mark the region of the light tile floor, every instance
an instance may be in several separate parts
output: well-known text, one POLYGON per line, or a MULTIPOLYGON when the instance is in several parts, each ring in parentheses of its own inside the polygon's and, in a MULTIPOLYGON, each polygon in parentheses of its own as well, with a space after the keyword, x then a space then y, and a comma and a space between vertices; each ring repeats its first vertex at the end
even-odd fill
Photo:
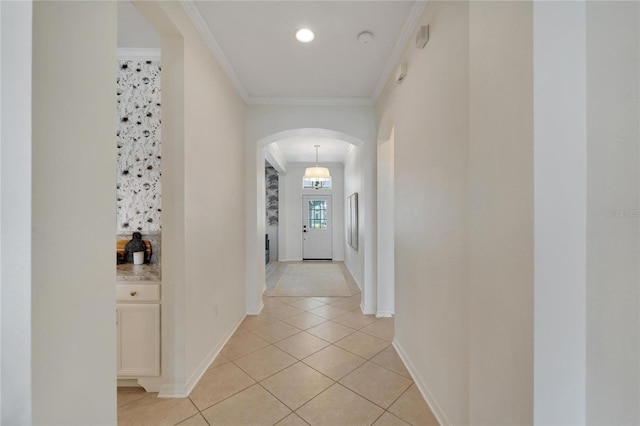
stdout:
POLYGON ((391 343, 393 336, 393 319, 362 315, 359 308, 360 294, 349 297, 264 297, 265 307, 260 315, 247 317, 203 376, 189 397, 185 399, 161 399, 139 388, 118 388, 118 425, 123 426, 195 426, 218 425, 240 426, 249 425, 325 425, 330 426, 363 425, 438 425, 391 343))

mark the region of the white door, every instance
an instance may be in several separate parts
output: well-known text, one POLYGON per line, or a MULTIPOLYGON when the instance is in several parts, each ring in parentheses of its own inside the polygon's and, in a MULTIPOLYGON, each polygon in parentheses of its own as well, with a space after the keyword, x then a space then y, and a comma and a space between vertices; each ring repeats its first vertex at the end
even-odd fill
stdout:
POLYGON ((316 259, 321 260, 332 260, 332 225, 331 202, 331 196, 317 196, 305 195, 303 198, 303 227, 302 231, 303 241, 303 250, 302 255, 303 259, 308 260, 316 259))

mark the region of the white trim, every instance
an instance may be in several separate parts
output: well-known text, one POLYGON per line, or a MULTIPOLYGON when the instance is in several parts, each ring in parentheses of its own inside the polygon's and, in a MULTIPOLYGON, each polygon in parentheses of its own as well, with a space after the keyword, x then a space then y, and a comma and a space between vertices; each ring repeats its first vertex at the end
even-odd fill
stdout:
POLYGON ((390 318, 394 316, 394 311, 380 311, 380 310, 376 312, 375 316, 378 318, 390 318))
POLYGON ((264 151, 265 159, 280 175, 286 174, 287 164, 286 160, 283 155, 280 148, 275 142, 264 147, 264 151))
POLYGON ((194 2, 191 0, 179 0, 179 2, 196 27, 214 56, 217 60, 236 89, 241 97, 246 103, 248 100, 248 94, 244 86, 230 63, 227 59, 217 42, 211 33, 208 26, 205 21, 194 2))
POLYGON ((376 310, 373 308, 366 308, 363 301, 362 303, 361 301, 360 308, 360 309, 364 316, 365 315, 374 315, 376 314, 376 310))
POLYGON ((387 62, 384 67, 372 96, 372 99, 377 99, 386 84, 389 77, 395 68, 410 36, 413 32, 426 6, 426 1, 416 1, 408 15, 404 25, 391 53, 388 58, 387 62))
MULTIPOLYGON (((253 310, 247 310, 247 315, 259 315, 264 307, 264 303, 261 301, 258 307, 255 311, 253 310)), ((264 291, 263 292, 264 294, 264 291)))
MULTIPOLYGON (((360 147, 364 145, 363 141, 353 136, 340 132, 322 128, 298 128, 283 131, 266 136, 258 140, 256 143, 258 147, 264 147, 274 142, 284 139, 295 137, 322 137, 333 138, 360 147)), ((342 163, 334 163, 338 165, 342 163)))
POLYGON ((247 104, 254 105, 277 105, 316 106, 338 105, 343 106, 370 106, 375 105, 375 99, 372 97, 249 97, 245 100, 247 104))
POLYGON ((433 396, 428 387, 420 375, 418 375, 415 368, 404 350, 398 341, 394 338, 392 345, 405 365, 418 389, 440 425, 451 425, 452 423, 446 415, 444 411, 433 396))
POLYGON ((170 384, 161 384, 157 398, 188 398, 188 393, 184 384, 172 383, 170 384))
MULTIPOLYGON (((161 376, 155 376, 153 377, 139 377, 138 379, 134 379, 134 382, 136 382, 138 387, 141 386, 148 392, 158 392, 162 385, 162 380, 161 376)), ((118 381, 118 386, 120 386, 120 378, 118 381)))
POLYGON ((134 60, 157 61, 161 60, 161 48, 117 48, 117 60, 134 60))
POLYGON ((362 290, 362 286, 355 277, 349 266, 350 265, 346 262, 344 262, 345 267, 346 267, 354 281, 360 290, 361 292, 362 290))

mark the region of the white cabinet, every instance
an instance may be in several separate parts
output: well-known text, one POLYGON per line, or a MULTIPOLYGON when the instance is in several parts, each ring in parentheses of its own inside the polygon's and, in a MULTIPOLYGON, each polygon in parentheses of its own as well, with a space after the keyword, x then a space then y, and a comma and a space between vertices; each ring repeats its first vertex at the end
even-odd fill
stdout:
POLYGON ((134 378, 154 376, 160 376, 160 294, 159 283, 143 283, 131 284, 120 284, 116 285, 117 303, 117 375, 121 378, 134 378))
POLYGON ((119 377, 130 377, 153 376, 160 375, 160 304, 117 304, 117 317, 118 359, 117 373, 119 377))

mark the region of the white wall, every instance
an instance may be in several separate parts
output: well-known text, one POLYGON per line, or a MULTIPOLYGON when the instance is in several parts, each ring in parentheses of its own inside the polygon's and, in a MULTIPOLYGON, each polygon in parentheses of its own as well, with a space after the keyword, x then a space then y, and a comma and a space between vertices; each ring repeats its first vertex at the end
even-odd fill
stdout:
POLYGON ((163 364, 163 396, 183 396, 191 389, 245 314, 245 291, 244 256, 245 252, 244 187, 244 104, 179 3, 146 4, 136 4, 163 37, 163 182, 163 310, 168 309, 172 315, 163 315, 163 341, 168 340, 170 345, 164 343, 163 364))
POLYGON ((392 131, 389 139, 378 144, 377 151, 377 267, 377 316, 392 316, 395 311, 395 286, 394 282, 395 268, 395 240, 394 231, 395 227, 394 220, 395 201, 394 196, 394 136, 392 131))
POLYGON ((639 264, 640 258, 639 187, 640 93, 639 85, 640 71, 640 29, 639 20, 640 8, 638 2, 586 2, 586 61, 587 138, 586 143, 587 169, 586 308, 586 423, 591 424, 640 424, 640 283, 639 264))
POLYGON ((469 205, 469 364, 469 424, 526 424, 531 422, 533 410, 533 253, 534 246, 533 175, 533 10, 531 2, 470 2, 469 31, 469 97, 469 155, 468 159, 469 205))
POLYGON ((302 228, 303 222, 302 195, 332 195, 332 246, 333 260, 338 261, 344 260, 344 243, 345 239, 344 226, 344 203, 343 180, 344 166, 340 163, 322 163, 322 166, 329 168, 332 180, 332 189, 303 189, 302 184, 305 168, 314 164, 287 163, 287 174, 280 177, 280 189, 284 194, 284 202, 280 204, 281 211, 285 219, 280 222, 284 238, 281 245, 284 252, 284 258, 280 261, 302 261, 302 228))
MULTIPOLYGON (((346 155, 344 167, 344 193, 346 198, 354 193, 362 194, 362 179, 363 173, 362 160, 362 148, 354 146, 346 155)), ((346 243, 346 235, 345 233, 344 252, 344 260, 346 265, 355 281, 362 291, 364 284, 364 247, 362 243, 361 235, 363 231, 361 221, 362 213, 359 208, 358 217, 359 215, 358 244, 358 251, 346 243)))
POLYGON ((33 63, 32 216, 32 365, 33 425, 112 425, 116 423, 116 356, 114 234, 115 176, 115 104, 117 3, 108 2, 51 2, 33 2, 33 63))
POLYGON ((2 237, 0 249, 0 323, 2 327, 0 334, 0 424, 28 425, 32 423, 31 396, 31 189, 31 90, 32 4, 28 2, 0 2, 1 36, 0 61, 1 65, 0 108, 1 135, 0 140, 0 233, 2 237))
POLYGON ((585 424, 585 347, 586 197, 587 193, 586 170, 586 133, 585 4, 580 2, 546 3, 535 3, 535 36, 534 41, 535 75, 535 171, 535 403, 534 420, 536 424, 585 424))
MULTIPOLYGON (((407 76, 401 85, 389 80, 376 105, 378 121, 390 128, 394 126, 395 160, 394 174, 395 182, 395 345, 409 366, 420 389, 425 395, 442 424, 467 424, 469 420, 469 362, 468 353, 469 341, 467 265, 467 161, 469 94, 469 39, 468 4, 461 2, 428 2, 419 25, 430 24, 431 36, 424 50, 415 49, 412 36, 400 60, 408 63, 407 76), (387 117, 396 118, 389 124, 387 117)), ((489 380, 485 393, 491 393, 494 389, 489 380)))
POLYGON ((396 344, 441 422, 457 424, 637 424, 639 420, 640 371, 639 265, 640 249, 638 147, 640 128, 640 9, 636 3, 611 2, 571 3, 481 2, 462 3, 430 2, 421 21, 431 25, 431 38, 424 51, 407 48, 408 75, 401 87, 389 82, 377 105, 378 120, 385 129, 395 124, 396 162, 396 344))
POLYGON ((247 138, 256 141, 262 138, 285 130, 305 128, 329 129, 347 134, 366 142, 372 141, 375 135, 373 107, 369 106, 291 106, 269 105, 247 105, 247 138))
POLYGON ((387 128, 394 126, 395 158, 395 229, 396 345, 442 424, 526 424, 532 421, 533 391, 533 171, 532 8, 530 3, 507 2, 429 2, 419 24, 430 24, 430 39, 424 50, 416 49, 410 41, 401 59, 409 64, 407 76, 400 86, 390 80, 377 104, 378 121, 387 128))

